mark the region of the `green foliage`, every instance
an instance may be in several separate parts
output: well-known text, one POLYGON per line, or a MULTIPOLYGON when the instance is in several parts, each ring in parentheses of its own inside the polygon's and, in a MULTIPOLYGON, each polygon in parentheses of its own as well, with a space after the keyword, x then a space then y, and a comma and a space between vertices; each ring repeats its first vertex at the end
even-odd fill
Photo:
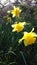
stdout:
POLYGON ((31 31, 31 30, 34 26, 35 30, 34 30, 37 34, 37 7, 31 7, 23 6, 19 6, 22 8, 22 12, 19 18, 14 17, 14 19, 11 15, 10 13, 9 17, 11 17, 11 21, 9 23, 6 18, 2 17, 4 18, 0 18, 0 65, 37 65, 37 42, 33 45, 25 47, 23 43, 23 42, 19 44, 18 41, 23 35, 22 32, 18 33, 14 32, 13 34, 11 25, 16 22, 20 22, 18 21, 24 22, 24 21, 30 24, 26 25, 24 30, 22 31, 29 31, 27 32, 31 31))

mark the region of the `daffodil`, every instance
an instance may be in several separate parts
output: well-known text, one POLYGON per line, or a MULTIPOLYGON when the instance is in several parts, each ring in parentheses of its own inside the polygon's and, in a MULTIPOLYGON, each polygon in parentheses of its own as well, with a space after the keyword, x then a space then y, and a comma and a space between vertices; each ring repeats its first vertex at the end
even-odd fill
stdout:
POLYGON ((15 7, 14 5, 14 9, 11 11, 11 15, 12 13, 14 18, 15 16, 18 17, 19 17, 20 13, 21 13, 21 9, 19 7, 15 7))
POLYGON ((24 36, 19 40, 19 44, 22 40, 24 41, 24 45, 27 46, 35 43, 37 35, 34 31, 33 33, 34 29, 34 27, 31 32, 24 32, 24 36))
POLYGON ((13 29, 12 32, 16 32, 14 31, 21 32, 24 28, 24 24, 25 26, 26 22, 20 22, 16 23, 12 25, 13 29))

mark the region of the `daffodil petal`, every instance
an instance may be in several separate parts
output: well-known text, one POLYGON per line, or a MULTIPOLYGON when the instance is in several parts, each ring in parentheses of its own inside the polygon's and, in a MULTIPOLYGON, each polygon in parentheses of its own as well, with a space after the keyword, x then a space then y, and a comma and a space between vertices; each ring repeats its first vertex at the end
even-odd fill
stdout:
POLYGON ((26 22, 21 23, 24 25, 26 25, 26 22))
POLYGON ((20 8, 20 13, 22 11, 20 8))
POLYGON ((23 39, 23 36, 18 42, 20 43, 23 39))
POLYGON ((32 28, 31 32, 35 31, 34 30, 34 28, 32 28))
POLYGON ((27 43, 24 39, 24 45, 27 46, 27 43))
POLYGON ((17 7, 17 10, 19 10, 19 12, 23 11, 18 9, 20 9, 21 8, 17 7))
POLYGON ((17 29, 13 29, 12 32, 15 32, 16 30, 17 29))
POLYGON ((15 9, 16 9, 15 5, 14 8, 15 9))
POLYGON ((25 35, 29 32, 23 32, 24 36, 25 35))
POLYGON ((37 37, 37 35, 34 36, 37 37))
POLYGON ((15 17, 15 13, 14 15, 11 17, 15 17))
POLYGON ((16 24, 14 24, 10 26, 14 27, 12 28, 14 28, 16 24))

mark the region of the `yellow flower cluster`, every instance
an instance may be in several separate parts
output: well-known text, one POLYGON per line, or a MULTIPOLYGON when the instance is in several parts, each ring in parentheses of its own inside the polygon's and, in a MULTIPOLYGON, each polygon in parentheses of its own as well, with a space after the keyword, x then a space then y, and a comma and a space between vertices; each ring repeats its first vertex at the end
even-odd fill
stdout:
MULTIPOLYGON (((24 41, 24 45, 27 46, 35 43, 37 35, 34 31, 33 33, 34 29, 35 28, 32 28, 31 32, 24 32, 24 33, 23 37, 19 40, 19 44, 22 40, 24 41)), ((17 32, 21 32, 25 27, 23 26, 26 25, 26 22, 17 22, 19 23, 12 24, 12 28, 13 28, 12 32, 16 32, 15 31, 17 32)), ((15 5, 13 10, 11 10, 11 15, 12 13, 14 18, 15 16, 18 17, 19 17, 20 14, 22 10, 18 7, 15 7, 15 5)), ((7 12, 10 13, 10 11, 7 12)))
MULTIPOLYGON (((35 43, 37 35, 34 31, 33 33, 34 29, 34 28, 30 31, 32 32, 24 32, 24 33, 23 37, 19 40, 19 44, 23 39, 24 41, 24 45, 27 46, 35 43)), ((13 28, 15 28, 11 31, 13 32, 18 31, 16 32, 20 32, 24 29, 24 25, 26 25, 26 22, 20 22, 12 25, 13 28)))

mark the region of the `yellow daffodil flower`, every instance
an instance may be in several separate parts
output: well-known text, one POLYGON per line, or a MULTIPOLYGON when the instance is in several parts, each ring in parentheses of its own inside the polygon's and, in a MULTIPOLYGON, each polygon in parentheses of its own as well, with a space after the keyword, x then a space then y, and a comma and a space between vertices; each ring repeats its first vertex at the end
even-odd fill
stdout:
POLYGON ((27 33, 29 32, 24 32, 24 36, 19 40, 19 44, 23 39, 24 41, 24 45, 27 46, 35 43, 37 35, 34 31, 33 33, 34 29, 34 27, 31 32, 27 33))
POLYGON ((16 32, 14 31, 21 32, 24 28, 24 24, 25 26, 26 22, 18 22, 20 23, 16 23, 12 25, 13 29, 12 32, 16 32))
POLYGON ((20 13, 21 13, 21 9, 19 7, 15 7, 14 5, 14 9, 11 11, 11 15, 12 13, 14 18, 15 16, 18 17, 19 17, 20 13))

